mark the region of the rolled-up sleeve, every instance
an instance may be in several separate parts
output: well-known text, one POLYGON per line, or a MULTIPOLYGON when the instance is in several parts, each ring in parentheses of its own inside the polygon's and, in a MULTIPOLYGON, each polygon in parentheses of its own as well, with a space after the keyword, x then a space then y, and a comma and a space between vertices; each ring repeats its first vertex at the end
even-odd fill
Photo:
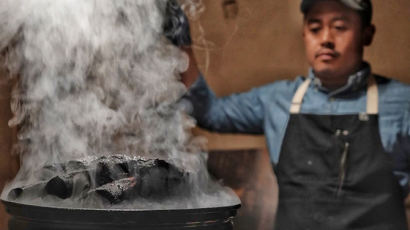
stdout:
POLYGON ((195 83, 190 88, 185 98, 189 100, 192 104, 192 115, 197 121, 199 126, 211 131, 236 133, 236 132, 252 134, 263 134, 263 115, 264 117, 263 105, 260 99, 260 93, 258 89, 254 89, 248 92, 244 93, 235 94, 225 97, 218 98, 210 88, 201 74, 195 83))

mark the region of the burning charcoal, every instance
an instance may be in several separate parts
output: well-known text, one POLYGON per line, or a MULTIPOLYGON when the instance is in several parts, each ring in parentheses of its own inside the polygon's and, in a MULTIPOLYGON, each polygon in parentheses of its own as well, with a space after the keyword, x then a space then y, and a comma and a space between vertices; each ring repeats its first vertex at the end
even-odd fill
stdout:
POLYGON ((107 159, 118 167, 122 169, 123 172, 129 172, 128 169, 128 163, 131 159, 123 155, 111 155, 113 156, 109 156, 107 159))
POLYGON ((48 180, 53 177, 57 174, 59 173, 59 172, 49 168, 44 168, 42 169, 37 172, 36 172, 38 176, 37 176, 39 180, 46 181, 44 180, 48 180))
POLYGON ((65 171, 65 164, 54 164, 52 165, 47 165, 43 167, 43 169, 51 171, 65 171))
POLYGON ((91 187, 91 182, 90 175, 88 171, 84 171, 82 172, 73 174, 73 180, 72 178, 73 183, 72 196, 77 198, 81 197, 89 191, 91 187))
POLYGON ((149 197, 164 196, 168 194, 183 182, 184 178, 183 179, 184 174, 175 167, 171 165, 165 161, 156 159, 158 160, 153 160, 145 167, 141 168, 140 173, 141 182, 140 183, 140 195, 144 197, 149 197))
POLYGON ((83 171, 78 171, 67 174, 56 176, 50 180, 48 182, 45 188, 47 193, 51 195, 54 195, 62 199, 68 198, 72 196, 77 197, 84 193, 88 192, 91 187, 91 183, 90 172, 86 170, 81 170, 83 171))
POLYGON ((97 162, 96 169, 96 177, 95 179, 97 186, 101 186, 105 184, 110 183, 117 180, 122 179, 128 176, 128 174, 124 169, 125 165, 124 167, 125 162, 124 160, 117 156, 114 156, 110 157, 104 157, 100 158, 97 162))
POLYGON ((66 173, 67 172, 69 172, 82 171, 87 169, 87 165, 84 162, 80 161, 69 161, 65 166, 66 173))
POLYGON ((65 199, 71 197, 73 190, 73 182, 72 178, 68 178, 63 176, 56 176, 49 181, 46 186, 45 189, 48 194, 56 196, 62 199, 65 199))
POLYGON ((7 198, 9 199, 7 200, 16 200, 25 197, 37 197, 42 196, 44 192, 44 188, 46 184, 46 182, 40 182, 40 183, 32 185, 25 186, 12 189, 9 193, 7 198))
POLYGON ((49 165, 45 166, 36 172, 38 176, 38 179, 43 180, 48 180, 58 174, 64 171, 66 169, 63 169, 61 165, 49 165))
POLYGON ((22 188, 14 188, 16 189, 12 189, 9 193, 8 196, 8 200, 15 200, 19 198, 23 193, 24 189, 22 188))
POLYGON ((152 198, 164 198, 174 194, 180 186, 184 184, 185 178, 185 173, 173 165, 163 160, 155 159, 148 159, 118 155, 101 157, 88 163, 85 161, 70 161, 66 163, 46 166, 38 174, 47 179, 35 187, 35 191, 30 188, 32 187, 16 188, 9 192, 10 199, 17 199, 30 191, 38 197, 39 193, 56 196, 62 199, 72 198, 77 199, 83 199, 84 197, 97 195, 106 199, 112 203, 118 203, 125 200, 130 200, 137 197, 152 198))
POLYGON ((81 161, 68 161, 67 163, 63 164, 57 164, 47 165, 45 166, 37 172, 40 180, 48 180, 51 178, 55 177, 55 175, 67 173, 72 173, 78 171, 83 171, 87 169, 87 167, 85 163, 81 161))
POLYGON ((135 191, 137 183, 136 179, 133 177, 129 178, 126 178, 112 182, 113 183, 106 184, 100 187, 95 189, 95 192, 101 196, 108 200, 112 203, 119 203, 126 199, 128 199, 132 196, 136 194, 135 191))
POLYGON ((134 175, 138 175, 141 168, 144 167, 145 167, 147 160, 138 159, 138 160, 133 159, 128 161, 124 164, 123 163, 123 167, 125 167, 125 171, 130 175, 132 176, 134 175))
POLYGON ((184 179, 184 173, 174 166, 165 161, 156 159, 144 160, 146 159, 134 159, 123 162, 121 162, 120 158, 115 158, 115 165, 133 177, 115 180, 112 182, 107 183, 95 189, 96 193, 110 201, 112 203, 117 203, 134 198, 138 196, 146 198, 163 198, 169 195, 183 183, 184 179), (123 164, 120 168, 119 164, 123 164))

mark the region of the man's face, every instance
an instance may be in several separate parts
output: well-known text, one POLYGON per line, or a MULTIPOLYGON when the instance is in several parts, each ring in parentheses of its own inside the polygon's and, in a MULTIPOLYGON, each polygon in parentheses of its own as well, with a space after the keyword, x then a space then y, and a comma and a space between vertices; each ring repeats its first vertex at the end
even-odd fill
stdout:
POLYGON ((318 1, 309 11, 305 17, 303 34, 308 61, 315 73, 321 80, 323 84, 330 87, 335 86, 340 86, 346 82, 347 76, 359 70, 362 62, 364 41, 364 33, 360 15, 356 12, 337 1, 318 1))

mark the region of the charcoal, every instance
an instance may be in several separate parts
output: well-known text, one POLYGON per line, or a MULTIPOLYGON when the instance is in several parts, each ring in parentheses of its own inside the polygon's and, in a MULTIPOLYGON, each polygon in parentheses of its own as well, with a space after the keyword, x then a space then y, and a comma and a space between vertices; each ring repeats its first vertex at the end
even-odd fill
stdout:
POLYGON ((65 164, 53 164, 51 165, 47 165, 42 168, 42 170, 52 171, 57 172, 64 172, 66 169, 65 164))
POLYGON ((132 177, 134 179, 127 178, 114 181, 97 188, 95 192, 112 203, 118 203, 125 200, 129 200, 138 197, 158 199, 159 198, 165 198, 170 195, 179 188, 179 186, 183 184, 184 180, 184 173, 179 170, 174 166, 165 161, 156 159, 148 160, 138 159, 140 160, 131 160, 123 164, 126 165, 126 169, 132 177))
POLYGON ((73 190, 73 183, 72 178, 63 176, 57 176, 53 178, 46 184, 45 189, 48 194, 56 196, 62 199, 65 199, 71 197, 73 190))
POLYGON ((156 159, 149 162, 149 166, 141 167, 139 173, 140 181, 140 196, 145 197, 153 197, 164 196, 171 193, 175 189, 180 185, 181 185, 184 179, 184 174, 175 167, 171 165, 165 161, 156 159))
POLYGON ((114 155, 101 157, 85 163, 85 161, 72 161, 62 164, 47 165, 41 169, 38 175, 42 182, 36 185, 12 189, 8 195, 10 199, 18 199, 24 195, 30 193, 56 196, 61 199, 65 199, 69 198, 80 199, 95 195, 101 197, 114 204, 126 200, 130 200, 137 197, 158 199, 159 198, 165 198, 176 193, 185 183, 186 174, 175 166, 163 160, 155 159, 134 158, 121 155, 114 155))
POLYGON ((41 180, 48 180, 53 177, 60 172, 56 167, 50 166, 46 166, 36 172, 37 173, 37 177, 41 180))
POLYGON ((86 170, 81 170, 83 171, 78 171, 53 177, 53 178, 46 183, 45 189, 48 194, 56 196, 62 199, 66 199, 72 196, 77 197, 87 192, 91 187, 91 183, 90 172, 86 170))
POLYGON ((72 196, 75 197, 79 198, 85 195, 91 188, 91 183, 92 183, 90 175, 88 171, 84 171, 72 174, 71 173, 72 177, 73 185, 72 192, 72 196))
POLYGON ((87 165, 83 162, 81 161, 77 161, 71 160, 73 161, 69 161, 66 165, 65 163, 65 171, 70 173, 71 172, 82 171, 87 169, 87 165))
POLYGON ((23 194, 24 190, 23 188, 15 188, 11 190, 8 195, 8 199, 11 200, 16 200, 23 194))
POLYGON ((95 192, 106 199, 110 202, 114 204, 122 202, 124 200, 129 199, 137 193, 135 192, 137 183, 136 178, 132 177, 130 178, 126 178, 115 181, 104 185, 95 189, 95 192))
POLYGON ((88 167, 84 162, 80 161, 76 161, 72 160, 64 164, 57 164, 47 165, 37 171, 37 174, 40 180, 48 180, 51 178, 55 177, 55 175, 68 173, 66 174, 68 174, 77 172, 87 170, 88 167))
POLYGON ((32 198, 38 197, 44 195, 44 188, 46 184, 46 182, 39 182, 39 183, 31 185, 24 186, 12 189, 8 194, 8 200, 17 200, 26 197, 34 197, 32 198))
POLYGON ((113 156, 109 157, 102 157, 96 161, 96 175, 95 181, 97 186, 101 186, 105 184, 110 183, 117 180, 125 178, 130 174, 127 173, 126 166, 126 162, 119 156, 113 156))

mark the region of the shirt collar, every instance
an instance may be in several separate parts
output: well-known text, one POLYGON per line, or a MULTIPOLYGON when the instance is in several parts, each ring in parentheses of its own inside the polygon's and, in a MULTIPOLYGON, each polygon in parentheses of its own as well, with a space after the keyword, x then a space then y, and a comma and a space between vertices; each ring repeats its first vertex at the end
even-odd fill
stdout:
POLYGON ((316 77, 312 68, 309 69, 309 73, 308 77, 313 79, 314 86, 318 89, 327 93, 329 97, 345 95, 351 93, 356 92, 362 89, 367 86, 367 80, 369 76, 371 73, 371 67, 367 62, 363 62, 363 65, 361 69, 357 72, 349 76, 346 85, 343 86, 337 89, 333 90, 332 91, 323 86, 319 78, 316 77))

